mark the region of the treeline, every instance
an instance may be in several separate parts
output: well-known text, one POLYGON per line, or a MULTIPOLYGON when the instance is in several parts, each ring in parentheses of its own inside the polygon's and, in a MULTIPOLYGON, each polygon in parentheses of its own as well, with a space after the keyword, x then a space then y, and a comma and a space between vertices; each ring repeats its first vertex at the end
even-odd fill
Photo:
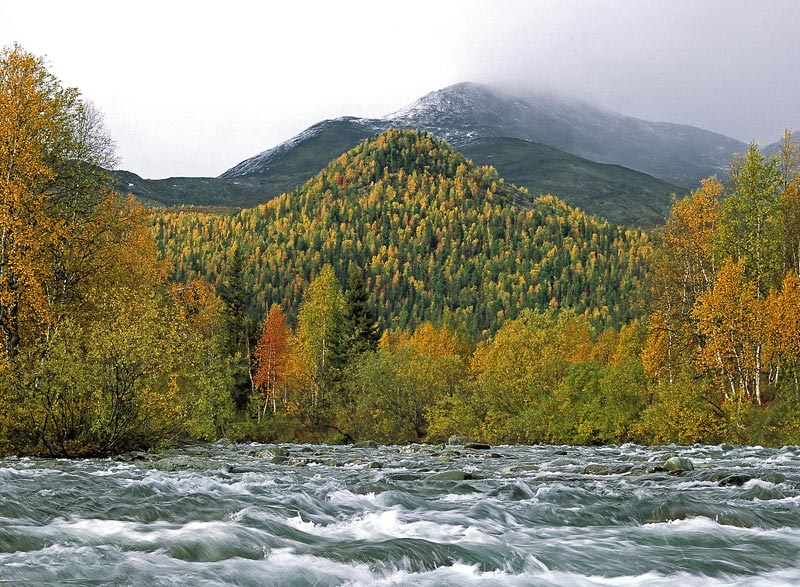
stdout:
POLYGON ((755 441, 798 441, 800 384, 800 161, 797 143, 788 130, 777 154, 767 159, 755 146, 733 161, 726 184, 712 177, 688 197, 676 203, 666 226, 661 233, 653 265, 648 333, 642 359, 657 398, 682 396, 680 407, 666 417, 678 421, 682 440, 723 436, 755 441))
POLYGON ((250 417, 244 431, 247 439, 346 442, 368 439, 389 443, 439 442, 456 433, 495 443, 606 443, 646 439, 663 406, 653 407, 640 357, 647 332, 637 320, 619 331, 609 328, 598 333, 589 320, 569 310, 523 311, 519 318, 507 321, 494 336, 476 346, 462 321, 450 314, 435 324, 426 322, 413 329, 384 330, 380 338, 368 305, 359 269, 354 272, 348 288, 343 291, 331 267, 326 265, 306 291, 298 313, 298 327, 293 333, 280 306, 274 304, 265 322, 254 355, 254 388, 249 407, 250 417))
POLYGON ((362 268, 368 295, 381 329, 413 328, 427 321, 436 322, 445 313, 456 314, 474 336, 488 335, 526 308, 568 307, 600 327, 619 326, 644 313, 640 287, 651 248, 646 232, 623 228, 589 216, 550 196, 532 201, 527 193, 503 182, 492 167, 476 167, 444 143, 425 133, 391 130, 341 156, 299 189, 257 208, 226 215, 191 211, 158 211, 155 224, 156 240, 173 266, 178 282, 201 277, 221 286, 234 253, 243 256, 243 277, 251 292, 250 317, 258 321, 272 303, 279 303, 294 323, 304 291, 326 263, 343 284, 356 267, 362 268))

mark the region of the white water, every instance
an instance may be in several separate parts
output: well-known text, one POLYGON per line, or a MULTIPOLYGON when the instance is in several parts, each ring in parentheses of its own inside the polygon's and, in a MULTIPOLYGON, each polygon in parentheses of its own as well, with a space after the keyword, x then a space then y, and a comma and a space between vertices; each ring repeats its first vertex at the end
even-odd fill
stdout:
POLYGON ((355 449, 351 447, 285 447, 303 465, 287 466, 257 456, 263 445, 209 445, 131 461, 6 459, 0 462, 0 585, 263 586, 541 585, 608 586, 800 586, 800 449, 693 447, 497 447, 489 451, 459 449, 456 456, 437 447, 355 449), (696 469, 676 476, 653 468, 671 453, 690 458, 696 469), (474 479, 445 481, 426 479, 442 470, 467 471, 474 479), (159 458, 189 456, 186 469, 170 471, 159 458), (589 465, 630 467, 626 473, 583 473, 589 465), (366 468, 369 462, 379 462, 383 468, 366 468))

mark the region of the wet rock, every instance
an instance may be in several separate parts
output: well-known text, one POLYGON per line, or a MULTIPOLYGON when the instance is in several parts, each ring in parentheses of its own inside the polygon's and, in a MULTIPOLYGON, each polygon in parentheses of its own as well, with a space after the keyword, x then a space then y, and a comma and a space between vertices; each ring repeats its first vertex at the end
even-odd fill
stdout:
POLYGON ((353 448, 359 449, 368 448, 377 448, 380 446, 376 441, 369 440, 358 442, 353 444, 353 448))
POLYGON ((502 467, 499 471, 504 474, 514 474, 522 472, 525 473, 539 470, 536 465, 528 464, 521 465, 514 465, 510 466, 502 467))
POLYGON ((762 477, 763 480, 771 483, 776 484, 784 483, 787 480, 784 474, 777 472, 772 472, 768 473, 762 477))
POLYGON ((451 446, 463 446, 471 442, 471 441, 467 436, 453 435, 449 437, 447 444, 451 446))
POLYGON ((130 452, 121 454, 115 457, 115 460, 120 461, 126 462, 143 461, 155 461, 162 457, 154 454, 141 451, 132 451, 130 452))
POLYGON ((288 456, 276 455, 270 459, 270 463, 280 465, 287 464, 289 460, 290 460, 288 456))
POLYGON ((379 462, 375 461, 374 461, 367 463, 366 468, 369 469, 379 469, 383 468, 383 464, 379 462))
POLYGON ((615 465, 589 464, 584 468, 583 473, 589 475, 614 475, 628 473, 633 469, 633 466, 625 464, 615 465))
POLYGON ((193 456, 169 456, 158 460, 152 463, 152 466, 159 470, 167 472, 172 472, 184 470, 198 470, 202 471, 215 470, 229 470, 228 465, 211 460, 206 458, 193 456))
POLYGON ((430 445, 420 444, 408 444, 410 445, 399 446, 398 452, 402 454, 410 454, 429 453, 436 449, 430 445))
POLYGON ((412 473, 395 473, 388 475, 388 478, 395 481, 416 481, 420 479, 420 475, 412 473))
POLYGON ((446 461, 450 461, 461 456, 462 454, 461 452, 453 449, 445 449, 436 456, 437 459, 446 461))
POLYGON ((278 447, 268 447, 256 453, 255 455, 257 458, 270 459, 276 457, 288 457, 289 453, 286 449, 278 447))
POLYGON ((464 448, 468 449, 479 450, 488 450, 492 448, 489 444, 477 442, 468 442, 464 444, 464 448))
POLYGON ((458 470, 447 470, 428 476, 425 480, 432 481, 457 481, 474 479, 473 475, 464 471, 458 470))
POLYGON ((720 486, 741 486, 752 479, 752 477, 748 475, 742 474, 734 474, 725 477, 720 480, 719 483, 720 486))
POLYGON ((262 469, 245 465, 230 465, 228 469, 228 473, 234 474, 253 473, 263 473, 262 469))
POLYGON ((663 464, 663 470, 664 470, 670 473, 678 474, 694 470, 694 466, 692 461, 685 457, 680 457, 674 456, 667 459, 663 464))

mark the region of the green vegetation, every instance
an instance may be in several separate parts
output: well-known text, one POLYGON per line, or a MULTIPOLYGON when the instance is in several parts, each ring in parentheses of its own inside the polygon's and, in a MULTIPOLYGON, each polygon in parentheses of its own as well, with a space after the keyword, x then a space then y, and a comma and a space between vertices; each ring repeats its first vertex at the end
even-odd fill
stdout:
POLYGON ((532 200, 525 191, 505 183, 492 167, 475 167, 445 143, 413 131, 389 131, 339 157, 298 190, 258 207, 230 215, 164 211, 156 212, 156 239, 174 265, 178 281, 202 277, 219 284, 232 255, 239 250, 245 259, 244 275, 253 294, 252 316, 259 318, 272 303, 280 303, 293 323, 305 288, 328 263, 342 284, 356 268, 362 268, 370 305, 377 310, 380 328, 413 328, 425 321, 437 322, 446 314, 456 315, 474 336, 493 332, 507 319, 516 317, 523 308, 569 307, 598 325, 620 325, 643 314, 644 306, 638 297, 650 247, 646 234, 640 230, 625 229, 583 214, 551 196, 532 200))
POLYGON ((766 159, 755 146, 733 162, 727 184, 711 177, 687 198, 676 200, 666 225, 652 236, 593 218, 550 196, 531 199, 526 192, 504 182, 492 167, 478 167, 426 133, 391 130, 339 157, 299 189, 259 207, 234 213, 147 210, 117 195, 101 167, 113 155, 99 118, 74 89, 63 88, 38 59, 15 46, 0 54, 0 448, 0 453, 70 456, 107 454, 223 435, 244 440, 439 442, 456 433, 492 443, 799 443, 800 424, 800 155, 789 132, 776 156, 766 159))
POLYGON ((618 165, 596 163, 538 143, 512 138, 486 138, 471 142, 462 149, 463 153, 475 162, 490 164, 496 168, 501 176, 519 186, 524 186, 532 195, 551 194, 592 215, 598 216, 622 225, 652 227, 662 225, 669 213, 673 194, 681 194, 688 191, 662 180, 618 165))
MULTIPOLYGON (((618 224, 649 227, 662 224, 669 211, 672 194, 687 191, 673 184, 621 166, 597 163, 542 144, 520 139, 492 137, 472 140, 461 146, 460 151, 478 165, 492 165, 507 182, 527 189, 534 196, 552 194, 575 207, 618 224)), ((388 122, 345 118, 318 123, 303 139, 272 155, 268 164, 239 173, 236 167, 217 178, 176 178, 148 180, 126 171, 113 171, 118 191, 125 194, 132 193, 147 205, 174 206, 184 205, 238 208, 256 206, 297 188, 341 155, 371 137, 378 129, 388 127, 388 122)))

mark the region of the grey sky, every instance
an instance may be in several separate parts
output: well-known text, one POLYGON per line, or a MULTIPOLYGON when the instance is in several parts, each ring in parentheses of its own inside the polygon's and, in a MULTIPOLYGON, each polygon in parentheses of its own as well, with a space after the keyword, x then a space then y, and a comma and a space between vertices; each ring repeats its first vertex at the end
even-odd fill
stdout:
POLYGON ((800 34, 800 2, 793 0, 750 1, 740 0, 619 0, 487 1, 441 0, 318 2, 295 0, 290 3, 229 1, 213 3, 140 0, 136 2, 0 1, 0 46, 18 41, 25 49, 48 58, 52 72, 99 105, 118 147, 122 167, 148 177, 216 175, 244 159, 286 139, 321 119, 345 115, 380 116, 402 107, 425 93, 461 81, 495 82, 562 92, 632 116, 696 125, 746 141, 773 142, 785 128, 800 128, 800 34))

